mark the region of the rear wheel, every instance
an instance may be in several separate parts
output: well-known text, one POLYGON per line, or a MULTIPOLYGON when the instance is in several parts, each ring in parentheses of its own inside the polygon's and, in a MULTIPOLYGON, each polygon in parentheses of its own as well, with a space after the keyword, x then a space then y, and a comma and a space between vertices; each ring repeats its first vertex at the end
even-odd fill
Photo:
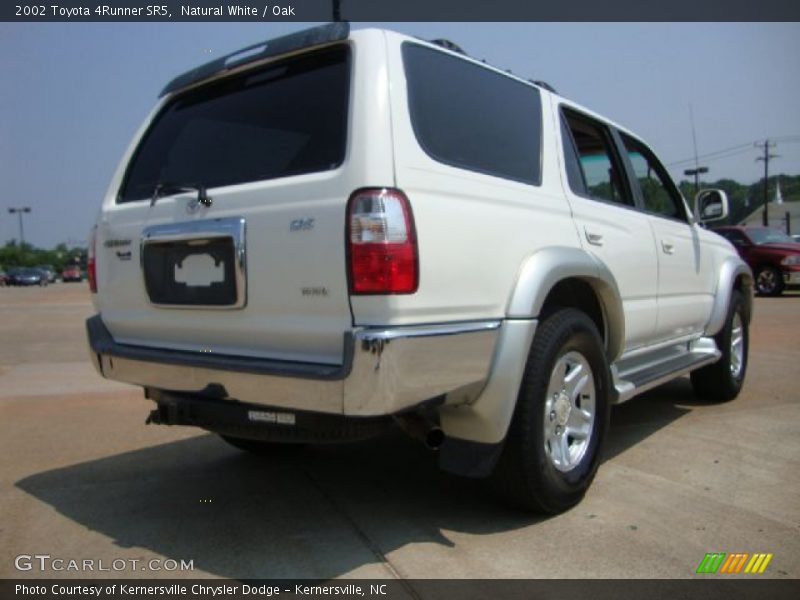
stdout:
POLYGON ((743 297, 740 291, 735 290, 732 295, 727 317, 723 329, 713 338, 722 354, 720 360, 713 364, 691 372, 691 380, 694 391, 700 397, 717 402, 725 402, 733 399, 739 394, 746 374, 748 359, 749 338, 748 323, 745 315, 743 297))
POLYGON ((540 324, 532 346, 518 398, 515 413, 504 448, 493 477, 497 489, 512 503, 530 510, 554 514, 569 509, 581 500, 593 479, 599 464, 600 451, 607 427, 609 411, 609 373, 601 339, 593 322, 582 312, 571 308, 557 311, 540 324))
POLYGON ((759 268, 755 276, 755 286, 758 294, 768 296, 779 296, 783 291, 784 286, 780 270, 773 266, 766 265, 759 268))

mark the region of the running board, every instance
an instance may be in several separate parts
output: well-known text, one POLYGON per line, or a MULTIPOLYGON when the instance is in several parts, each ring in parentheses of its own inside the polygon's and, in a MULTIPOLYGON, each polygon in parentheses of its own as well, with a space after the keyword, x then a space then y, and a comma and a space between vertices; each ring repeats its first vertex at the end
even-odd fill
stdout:
POLYGON ((696 345, 692 350, 688 350, 686 346, 679 348, 673 348, 665 352, 659 352, 657 356, 638 358, 634 364, 627 364, 623 361, 612 369, 617 396, 615 404, 623 403, 637 395, 676 378, 687 374, 696 369, 716 362, 721 357, 721 352, 713 345, 713 341, 709 340, 711 344, 704 343, 696 345))

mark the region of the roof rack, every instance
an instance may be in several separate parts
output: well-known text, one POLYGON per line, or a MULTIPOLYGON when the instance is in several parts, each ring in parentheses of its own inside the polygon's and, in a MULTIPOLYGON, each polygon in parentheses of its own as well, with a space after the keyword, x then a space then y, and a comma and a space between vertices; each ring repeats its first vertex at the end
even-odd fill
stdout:
POLYGON ((532 80, 531 78, 530 82, 534 84, 555 94, 559 94, 558 93, 555 88, 546 82, 541 80, 532 80))
POLYGON ((447 39, 438 39, 430 40, 430 43, 437 45, 451 51, 456 52, 462 54, 466 56, 467 54, 459 45, 447 39))
POLYGON ((350 30, 348 22, 334 22, 252 45, 207 63, 189 71, 173 79, 162 91, 158 97, 162 97, 170 93, 209 78, 218 74, 246 64, 298 50, 311 47, 343 40, 348 38, 350 30))
MULTIPOLYGON (((448 50, 468 56, 466 52, 457 44, 447 39, 442 38, 430 40, 431 44, 437 45, 448 50)), ((544 89, 556 94, 558 93, 555 88, 546 82, 541 80, 528 79, 528 81, 544 89)), ((504 71, 509 74, 513 75, 512 71, 509 68, 504 71)), ((488 62, 484 59, 481 60, 485 64, 488 62)))

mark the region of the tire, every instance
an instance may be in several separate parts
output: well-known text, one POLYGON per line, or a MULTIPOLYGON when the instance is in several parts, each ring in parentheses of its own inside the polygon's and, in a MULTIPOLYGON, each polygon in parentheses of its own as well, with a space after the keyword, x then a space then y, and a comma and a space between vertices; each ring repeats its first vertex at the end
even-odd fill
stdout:
POLYGON ((759 268, 756 273, 755 278, 755 285, 756 291, 759 295, 768 296, 780 296, 784 290, 784 285, 781 273, 779 269, 773 266, 767 265, 759 268))
POLYGON ((272 442, 240 438, 219 434, 220 438, 237 449, 259 456, 276 455, 287 455, 307 447, 305 443, 288 443, 272 442))
POLYGON ((530 351, 513 418, 500 459, 490 482, 510 503, 523 509, 552 514, 563 512, 580 502, 593 479, 599 465, 600 453, 608 426, 610 403, 610 375, 601 339, 593 322, 583 312, 570 308, 557 311, 540 323, 530 351), (579 431, 581 436, 569 436, 579 431))
POLYGON ((714 338, 716 343, 722 354, 720 361, 692 372, 690 377, 695 394, 704 399, 716 402, 726 402, 735 398, 741 390, 745 378, 748 362, 749 336, 748 323, 744 309, 743 295, 738 290, 734 290, 723 328, 714 338))

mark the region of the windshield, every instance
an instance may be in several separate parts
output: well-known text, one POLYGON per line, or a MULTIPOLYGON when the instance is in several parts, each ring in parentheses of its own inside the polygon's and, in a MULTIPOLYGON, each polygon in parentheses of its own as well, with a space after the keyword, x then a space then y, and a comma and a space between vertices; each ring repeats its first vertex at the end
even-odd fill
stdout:
POLYGON ((758 245, 774 243, 796 243, 793 239, 787 235, 779 231, 768 228, 755 228, 753 229, 748 229, 747 233, 753 242, 758 245))
POLYGON ((219 81, 179 95, 162 109, 139 146, 129 167, 119 195, 119 202, 151 199, 158 186, 201 186, 209 188, 330 170, 338 167, 344 160, 345 152, 350 73, 348 46, 338 46, 273 63, 262 69, 219 81))

